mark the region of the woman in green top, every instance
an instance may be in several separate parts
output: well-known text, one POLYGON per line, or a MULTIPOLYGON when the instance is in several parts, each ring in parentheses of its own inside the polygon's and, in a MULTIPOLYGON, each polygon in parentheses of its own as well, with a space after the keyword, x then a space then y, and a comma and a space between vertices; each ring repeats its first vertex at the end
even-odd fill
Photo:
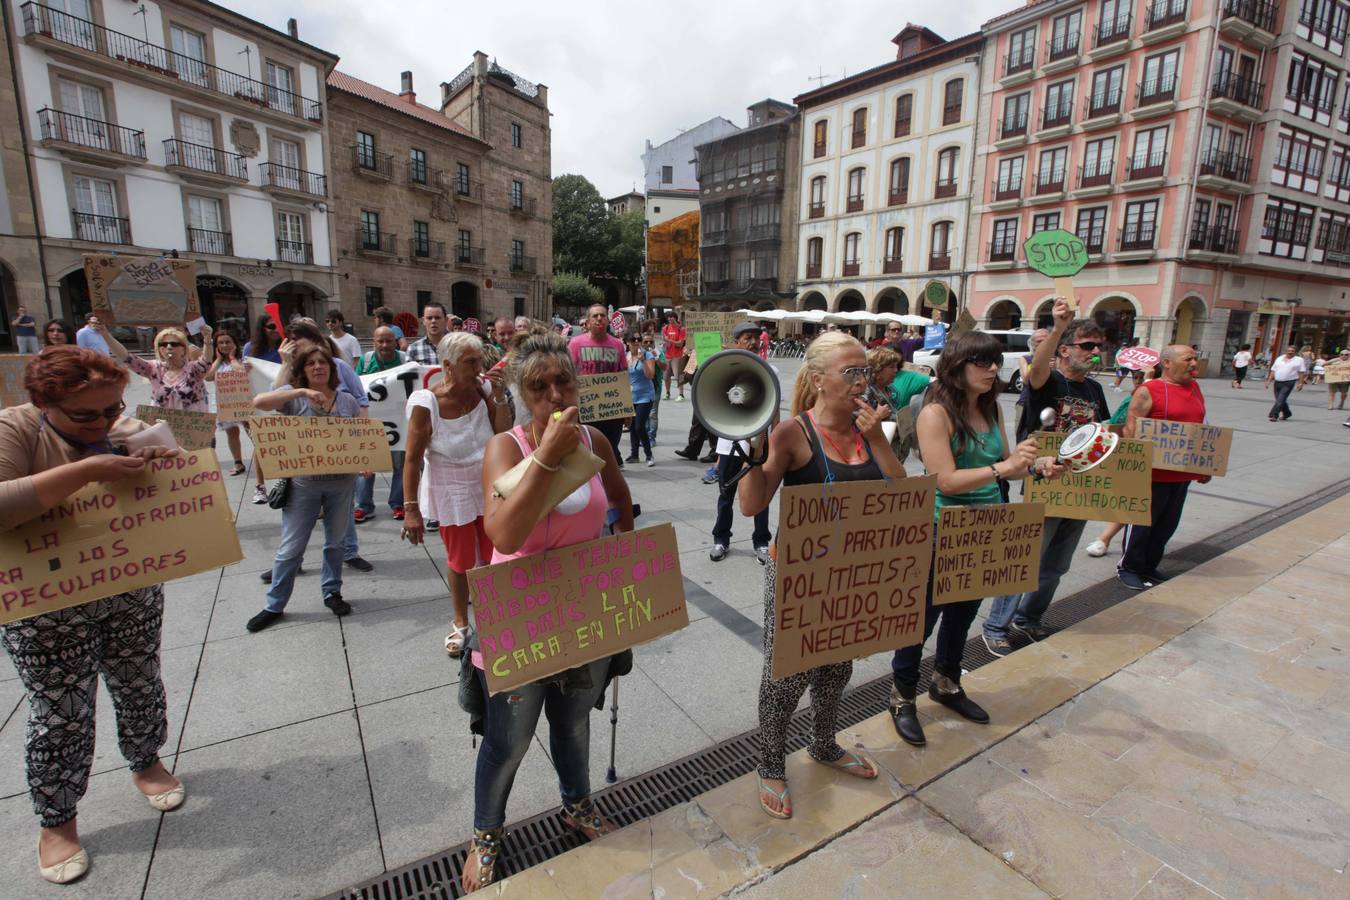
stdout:
MULTIPOLYGON (((918 444, 927 471, 937 477, 936 507, 1002 503, 1000 482, 1037 472, 1050 478, 1061 474, 1065 468, 1049 456, 1036 457, 1036 439, 1030 438, 1009 451, 997 405, 1002 346, 997 339, 983 332, 965 331, 952 335, 938 360, 935 382, 917 421, 918 444)), ((960 688, 963 649, 982 600, 973 600, 933 606, 933 573, 930 568, 925 614, 925 642, 941 617, 935 653, 935 669, 928 695, 973 722, 988 723, 989 715, 960 688)), ((923 647, 919 644, 896 651, 892 661, 894 682, 890 710, 898 735, 911 745, 922 746, 926 741, 915 707, 923 647)))

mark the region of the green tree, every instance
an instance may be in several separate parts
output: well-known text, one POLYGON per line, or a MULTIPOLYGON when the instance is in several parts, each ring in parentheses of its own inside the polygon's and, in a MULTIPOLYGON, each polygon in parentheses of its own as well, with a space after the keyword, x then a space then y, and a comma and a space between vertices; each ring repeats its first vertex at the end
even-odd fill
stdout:
POLYGON ((593 184, 583 176, 567 174, 555 177, 553 181, 553 250, 555 271, 579 273, 584 278, 607 273, 610 264, 609 255, 614 232, 613 225, 604 200, 593 184))
POLYGON ((610 240, 606 274, 635 289, 640 285, 645 257, 645 218, 643 213, 635 211, 611 217, 610 240))
POLYGON ((556 271, 553 277, 553 303, 558 307, 584 307, 604 301, 603 292, 583 275, 572 272, 556 271))

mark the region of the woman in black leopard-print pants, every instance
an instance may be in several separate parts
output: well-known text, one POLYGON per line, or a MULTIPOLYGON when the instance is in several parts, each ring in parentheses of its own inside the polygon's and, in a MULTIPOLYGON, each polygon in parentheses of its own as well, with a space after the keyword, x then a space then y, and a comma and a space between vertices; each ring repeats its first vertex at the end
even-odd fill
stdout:
POLYGON ((764 593, 764 629, 763 633, 764 665, 759 692, 759 714, 761 733, 761 761, 758 771, 761 778, 785 780, 785 746, 789 721, 806 689, 811 688, 812 740, 807 753, 817 761, 834 762, 844 755, 836 740, 835 731, 837 708, 853 671, 852 661, 821 666, 778 680, 772 678, 772 660, 775 607, 776 563, 771 558, 765 566, 764 593))
POLYGON ((26 745, 27 778, 34 806, 44 828, 55 828, 73 819, 87 785, 94 756, 95 740, 95 705, 98 677, 102 673, 116 713, 119 746, 133 773, 145 770, 158 761, 158 752, 167 738, 166 694, 160 675, 160 640, 163 606, 162 585, 153 586, 22 620, 0 628, 0 636, 28 692, 29 709, 26 745))

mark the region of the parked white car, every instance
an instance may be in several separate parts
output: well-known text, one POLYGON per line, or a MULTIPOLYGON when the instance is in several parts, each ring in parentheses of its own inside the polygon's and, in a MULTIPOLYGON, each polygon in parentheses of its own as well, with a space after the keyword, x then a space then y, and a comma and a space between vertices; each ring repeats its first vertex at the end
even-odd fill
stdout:
MULTIPOLYGON (((1003 360, 999 373, 999 378, 1008 391, 1019 392, 1022 386, 1019 362, 1029 351, 1030 330, 1023 331, 988 331, 984 332, 999 339, 1004 346, 1003 360)), ((930 350, 919 350, 914 353, 913 361, 915 365, 926 367, 930 372, 935 372, 941 348, 930 350)))

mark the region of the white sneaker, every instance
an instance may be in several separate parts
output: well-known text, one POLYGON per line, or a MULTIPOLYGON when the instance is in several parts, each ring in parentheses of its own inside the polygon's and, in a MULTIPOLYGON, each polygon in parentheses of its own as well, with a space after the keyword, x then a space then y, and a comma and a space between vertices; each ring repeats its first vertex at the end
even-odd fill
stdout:
POLYGON ((1102 557, 1106 554, 1108 549, 1106 544, 1099 540, 1091 542, 1084 550, 1090 557, 1102 557))

